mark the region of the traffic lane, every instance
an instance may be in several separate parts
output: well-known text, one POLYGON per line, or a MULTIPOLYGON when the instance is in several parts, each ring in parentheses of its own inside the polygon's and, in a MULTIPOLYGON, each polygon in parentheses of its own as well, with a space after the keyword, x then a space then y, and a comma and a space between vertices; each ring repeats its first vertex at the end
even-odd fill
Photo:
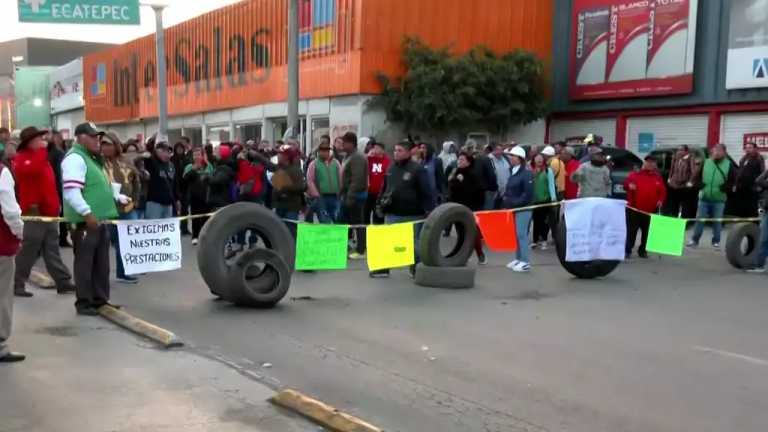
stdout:
POLYGON ((745 402, 766 399, 766 384, 755 364, 700 350, 704 347, 763 358, 768 351, 761 333, 766 323, 761 305, 766 304, 765 279, 733 272, 721 257, 701 249, 684 258, 638 260, 621 266, 613 276, 601 281, 574 281, 558 267, 552 254, 535 254, 537 266, 531 275, 513 275, 501 267, 504 257, 493 257, 492 268, 481 269, 475 291, 445 291, 415 287, 402 273, 394 274, 392 280, 369 280, 363 271, 297 276, 289 297, 311 296, 315 301, 286 301, 273 311, 247 311, 211 301, 187 250, 185 271, 148 276, 141 286, 118 290, 115 298, 126 301, 136 313, 166 326, 204 347, 244 359, 263 359, 275 365, 268 371, 283 384, 295 386, 392 429, 408 430, 433 424, 451 430, 471 430, 484 415, 505 424, 499 430, 517 430, 531 423, 548 429, 589 430, 677 430, 696 427, 700 430, 752 430, 767 419, 760 409, 744 417, 743 410, 755 405, 745 402))

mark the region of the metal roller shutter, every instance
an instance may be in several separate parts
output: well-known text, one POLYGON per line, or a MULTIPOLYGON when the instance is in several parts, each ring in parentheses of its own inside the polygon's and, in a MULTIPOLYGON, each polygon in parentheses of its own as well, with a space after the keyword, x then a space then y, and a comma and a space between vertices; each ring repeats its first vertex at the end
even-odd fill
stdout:
POLYGON ((643 117, 629 118, 627 122, 627 149, 642 156, 657 148, 672 148, 686 144, 692 147, 706 147, 708 131, 708 115, 684 115, 678 116, 643 117), (642 150, 640 144, 641 136, 643 136, 644 144, 642 150))
POLYGON ((768 113, 764 112, 762 113, 748 113, 726 114, 722 116, 721 134, 720 141, 726 145, 729 153, 736 162, 739 162, 743 154, 743 143, 745 134, 768 132, 768 113))
POLYGON ((602 136, 604 145, 609 146, 615 146, 616 118, 601 118, 599 119, 569 120, 552 120, 550 127, 550 142, 563 141, 569 138, 574 137, 586 136, 591 133, 597 135, 602 136))

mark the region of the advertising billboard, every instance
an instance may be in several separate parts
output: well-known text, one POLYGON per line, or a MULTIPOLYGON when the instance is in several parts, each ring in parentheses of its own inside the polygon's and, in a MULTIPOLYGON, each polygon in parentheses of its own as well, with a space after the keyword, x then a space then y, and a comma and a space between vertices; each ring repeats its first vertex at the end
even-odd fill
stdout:
POLYGON ((768 0, 731 0, 729 42, 726 84, 726 89, 738 89, 768 87, 768 0))
POLYGON ((82 57, 71 62, 52 71, 49 80, 50 86, 51 114, 82 108, 84 107, 82 57))
POLYGON ((573 28, 570 65, 570 96, 573 100, 626 98, 690 93, 693 89, 693 76, 698 0, 574 0, 573 17, 573 28))

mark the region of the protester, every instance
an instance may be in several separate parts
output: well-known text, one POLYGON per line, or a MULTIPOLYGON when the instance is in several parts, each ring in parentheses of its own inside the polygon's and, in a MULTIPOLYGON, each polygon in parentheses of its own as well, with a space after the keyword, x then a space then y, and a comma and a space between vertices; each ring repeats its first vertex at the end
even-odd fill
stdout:
POLYGON ((68 153, 62 164, 64 199, 64 218, 76 228, 72 234, 74 246, 74 269, 77 299, 75 306, 79 315, 98 316, 97 308, 108 304, 110 298, 109 233, 108 226, 100 222, 117 218, 118 214, 113 191, 104 171, 104 166, 100 153, 100 133, 91 122, 76 126, 75 133, 77 142, 68 153))
MULTIPOLYGON (((342 138, 344 157, 342 168, 342 185, 340 193, 342 209, 342 222, 352 225, 365 224, 364 212, 368 188, 368 161, 358 150, 357 135, 348 131, 342 138)), ((350 259, 364 259, 366 249, 365 228, 358 228, 352 231, 356 234, 356 249, 349 255, 350 259)))
MULTIPOLYGON (((511 172, 504 195, 503 207, 507 209, 519 209, 530 205, 533 200, 534 188, 533 184, 534 180, 533 173, 526 166, 526 153, 522 147, 518 146, 508 150, 512 167, 511 172)), ((515 212, 515 230, 517 238, 517 248, 515 260, 506 265, 508 269, 519 273, 531 271, 530 261, 529 232, 532 214, 530 210, 523 211, 515 212)))
POLYGON ((243 151, 238 155, 237 168, 238 200, 248 202, 263 203, 266 189, 266 168, 256 158, 258 151, 255 144, 251 144, 243 151))
POLYGON ((765 265, 768 258, 768 170, 765 171, 756 179, 755 184, 760 196, 759 195, 760 216, 761 220, 760 227, 760 237, 759 242, 756 246, 759 250, 753 267, 746 271, 750 273, 766 273, 767 270, 765 265))
POLYGON ((214 211, 232 204, 233 200, 233 188, 236 177, 235 172, 232 167, 233 163, 233 156, 232 147, 228 144, 222 144, 218 146, 218 157, 213 164, 213 173, 207 178, 208 194, 208 204, 214 211))
MULTIPOLYGON (((733 190, 736 181, 737 169, 730 161, 724 144, 717 144, 711 151, 711 156, 705 161, 698 180, 694 184, 701 184, 697 217, 698 219, 705 218, 719 219, 723 218, 728 192, 733 190)), ((697 220, 692 238, 688 243, 688 247, 697 247, 703 234, 705 223, 697 220)), ((712 246, 716 249, 720 248, 722 222, 712 222, 713 230, 712 246)))
POLYGON ((557 198, 557 201, 562 200, 565 196, 567 174, 567 170, 565 162, 563 162, 560 155, 553 146, 547 146, 542 150, 541 154, 545 159, 547 164, 554 174, 557 198))
POLYGON ((137 143, 135 152, 131 146, 127 146, 127 150, 125 154, 126 162, 132 162, 138 175, 139 181, 138 201, 136 202, 135 207, 137 218, 141 220, 146 218, 146 205, 148 200, 150 175, 145 166, 145 161, 149 156, 148 152, 141 154, 138 153, 138 145, 137 143))
POLYGON ((145 214, 146 219, 162 219, 174 217, 174 206, 177 202, 178 196, 175 166, 170 162, 172 153, 168 143, 164 142, 155 142, 152 140, 153 145, 152 156, 144 161, 146 171, 149 173, 149 178, 147 200, 145 214))
MULTIPOLYGON (((214 167, 207 159, 205 151, 203 147, 197 147, 192 149, 192 154, 193 158, 192 162, 185 167, 183 173, 183 183, 188 193, 188 200, 192 215, 203 215, 209 213, 212 209, 208 201, 209 196, 208 181, 214 172, 214 167)), ((199 217, 191 220, 192 230, 192 245, 194 246, 198 244, 200 233, 208 218, 199 217)))
MULTIPOLYGON (((61 163, 66 154, 65 142, 61 133, 54 129, 50 134, 48 142, 48 159, 53 169, 56 180, 56 185, 59 202, 63 202, 63 193, 61 185, 61 163)), ((62 222, 59 225, 59 248, 69 248, 71 245, 68 240, 68 224, 62 222)))
MULTIPOLYGON (((489 192, 495 192, 493 199, 493 203, 491 208, 485 207, 489 209, 497 209, 501 208, 502 198, 506 189, 506 185, 509 179, 511 172, 511 164, 507 157, 503 152, 503 147, 498 143, 491 144, 492 150, 490 158, 493 168, 496 182, 489 190, 489 192)), ((489 195, 486 199, 490 199, 489 195)))
POLYGON ((566 174, 565 179, 565 192, 564 199, 569 200, 576 199, 578 196, 579 185, 572 180, 572 175, 577 171, 580 166, 579 162, 575 157, 575 150, 571 147, 564 147, 560 153, 560 158, 565 165, 565 170, 566 174))
POLYGON ((342 137, 335 137, 333 144, 333 153, 335 158, 341 163, 343 163, 345 153, 344 150, 344 142, 342 137))
MULTIPOLYGON (((556 182, 553 170, 548 166, 544 156, 544 151, 534 157, 532 163, 533 185, 534 189, 533 202, 534 205, 540 205, 557 202, 556 182)), ((533 210, 533 236, 532 247, 544 250, 548 248, 547 242, 550 229, 550 224, 548 220, 551 213, 551 207, 541 207, 533 210)), ((554 152, 553 148, 549 147, 554 152)))
MULTIPOLYGON (((47 143, 43 137, 49 132, 29 126, 22 131, 17 155, 13 162, 13 172, 15 176, 17 197, 23 214, 27 216, 59 217, 61 205, 58 196, 54 171, 48 159, 47 143)), ((58 225, 53 223, 34 221, 25 224, 24 239, 15 263, 16 268, 14 290, 16 297, 32 297, 33 293, 26 291, 25 284, 38 257, 42 256, 48 271, 55 283, 59 294, 74 292, 74 286, 71 281, 72 275, 63 262, 60 255, 58 225)))
POLYGON ((2 153, 2 157, 0 160, 5 164, 8 169, 12 171, 12 163, 16 156, 17 152, 17 143, 13 141, 8 141, 5 145, 4 151, 2 153))
MULTIPOLYGON (((435 199, 432 195, 432 189, 429 182, 427 170, 420 164, 412 160, 412 151, 416 144, 409 141, 404 141, 395 145, 394 152, 394 162, 390 167, 387 173, 384 188, 379 200, 380 211, 383 213, 386 224, 406 223, 423 219, 434 207, 435 199)), ((418 244, 418 240, 421 228, 419 224, 414 229, 415 240, 414 244, 418 244)), ((389 275, 389 270, 370 273, 372 277, 389 275)), ((410 268, 411 277, 415 277, 415 265, 410 268)), ((419 258, 417 253, 415 258, 418 263, 419 258)))
POLYGON ((659 173, 657 167, 657 160, 653 155, 649 155, 644 158, 644 163, 640 171, 632 172, 624 182, 624 187, 627 192, 627 200, 629 208, 627 210, 627 225, 626 258, 630 260, 636 241, 637 233, 641 230, 641 241, 638 251, 639 258, 648 258, 646 247, 648 239, 651 218, 647 213, 655 213, 659 211, 666 199, 667 194, 664 180, 659 173))
POLYGON ((364 211, 364 223, 383 224, 384 222, 383 218, 378 215, 375 210, 378 199, 382 191, 387 172, 391 164, 391 160, 385 152, 385 145, 374 140, 372 150, 367 154, 368 166, 368 194, 364 211))
POLYGON ((255 157, 270 171, 274 173, 272 180, 273 189, 272 204, 277 215, 281 218, 286 220, 286 224, 295 238, 299 213, 303 207, 302 202, 306 186, 300 164, 300 154, 297 149, 289 145, 285 144, 278 149, 278 162, 276 165, 260 154, 255 157))
POLYGON ((442 150, 438 157, 441 159, 445 174, 447 177, 449 174, 449 168, 453 166, 457 163, 457 148, 456 144, 452 141, 447 141, 443 143, 442 150))
MULTIPOLYGON (((175 177, 174 175, 175 185, 175 190, 179 192, 176 198, 179 204, 177 216, 187 216, 189 213, 189 204, 187 201, 187 194, 181 179, 182 174, 185 168, 189 163, 191 155, 187 155, 187 143, 183 138, 175 144, 173 148, 173 154, 171 158, 171 162, 174 167, 175 177)), ((190 235, 189 228, 187 220, 181 220, 180 225, 181 235, 190 235)))
POLYGON ((494 210, 496 198, 498 194, 498 186, 495 173, 494 166, 487 154, 481 151, 477 147, 476 140, 470 139, 466 141, 463 150, 472 154, 475 159, 475 170, 480 183, 481 188, 484 192, 484 205, 483 210, 494 210))
POLYGON ((421 143, 417 148, 418 150, 420 163, 424 166, 427 171, 431 194, 436 199, 433 208, 443 202, 446 194, 446 182, 445 171, 440 158, 435 157, 434 149, 429 143, 421 143))
POLYGON ((747 143, 744 147, 745 154, 740 161, 735 184, 735 189, 730 200, 733 204, 730 213, 737 217, 748 218, 756 217, 758 213, 758 194, 755 187, 755 181, 765 170, 765 161, 763 157, 759 152, 755 144, 751 143, 747 143))
POLYGON ((687 219, 691 219, 695 217, 698 191, 695 182, 700 173, 700 164, 690 150, 687 145, 683 145, 678 148, 672 161, 667 183, 669 187, 668 194, 668 198, 663 213, 668 216, 675 217, 681 217, 687 219))
MULTIPOLYGON (((457 162, 457 168, 452 171, 448 180, 449 192, 449 200, 465 206, 474 212, 482 210, 484 205, 484 198, 476 172, 474 168, 475 159, 469 152, 461 152, 458 157, 457 162)), ((475 245, 475 251, 480 265, 487 265, 487 258, 483 250, 482 237, 479 231, 475 245)))
POLYGON ((5 148, 10 141, 11 139, 11 134, 8 128, 4 127, 0 127, 0 156, 2 156, 5 150, 5 148))
POLYGON ((572 181, 579 185, 578 198, 598 197, 603 198, 610 196, 612 184, 610 176, 610 171, 606 164, 606 158, 601 149, 598 148, 592 151, 589 163, 583 163, 571 176, 572 181))
POLYGON ((592 156, 597 153, 601 153, 602 151, 601 144, 602 146, 602 138, 597 137, 593 134, 588 134, 586 138, 582 141, 586 146, 587 151, 583 156, 579 162, 582 164, 589 163, 593 159, 592 156))
MULTIPOLYGON (((12 329, 13 307, 13 293, 15 269, 15 256, 20 247, 24 231, 24 224, 21 218, 22 211, 16 200, 14 177, 4 163, 0 162, 0 307, 0 363, 19 362, 25 360, 26 356, 19 353, 11 352, 7 344, 12 329)), ((3 143, 7 145, 7 140, 3 143)))
MULTIPOLYGON (((101 152, 104 162, 104 171, 109 181, 113 186, 120 185, 120 190, 117 202, 117 208, 120 220, 130 221, 138 219, 135 209, 135 203, 139 200, 140 182, 135 166, 124 161, 121 157, 122 148, 118 138, 113 134, 105 134, 101 140, 101 152)), ((137 278, 126 274, 121 257, 121 246, 119 240, 117 225, 110 226, 112 244, 115 250, 116 266, 116 278, 119 283, 134 284, 138 282, 137 278)))
POLYGON ((339 206, 339 196, 341 185, 341 164, 332 156, 330 140, 323 138, 319 145, 317 158, 308 165, 307 176, 307 189, 311 207, 317 215, 320 223, 327 224, 334 224, 338 218, 339 206))

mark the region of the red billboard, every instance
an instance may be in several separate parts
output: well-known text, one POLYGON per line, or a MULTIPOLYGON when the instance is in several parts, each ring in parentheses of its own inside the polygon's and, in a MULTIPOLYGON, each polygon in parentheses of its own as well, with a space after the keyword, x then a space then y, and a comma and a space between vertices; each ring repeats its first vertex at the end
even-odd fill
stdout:
POLYGON ((752 144, 761 152, 768 152, 768 132, 764 132, 760 133, 752 133, 744 135, 743 144, 746 147, 747 144, 752 144))
POLYGON ((693 89, 693 76, 698 0, 574 0, 572 43, 570 57, 570 98, 576 100, 626 98, 690 93, 693 89))

